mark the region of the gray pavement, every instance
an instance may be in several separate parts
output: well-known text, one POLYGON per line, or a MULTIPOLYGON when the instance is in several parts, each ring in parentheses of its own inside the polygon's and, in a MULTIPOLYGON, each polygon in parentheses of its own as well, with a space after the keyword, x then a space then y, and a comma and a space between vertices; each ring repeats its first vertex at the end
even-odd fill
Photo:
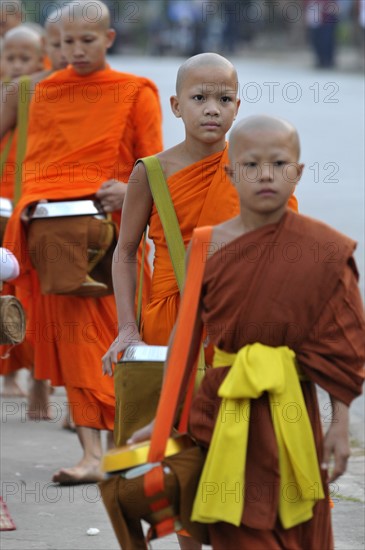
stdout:
MULTIPOLYGON (((56 420, 37 422, 26 420, 27 405, 24 399, 3 399, 1 403, 1 494, 17 527, 16 531, 0 532, 1 550, 51 549, 56 550, 115 550, 119 548, 101 500, 97 485, 61 487, 51 483, 52 474, 60 467, 73 466, 81 456, 76 434, 62 429, 62 418, 65 412, 66 395, 60 387, 52 397, 49 410, 56 420), (97 528, 100 532, 95 536, 86 535, 89 528, 97 528)), ((332 513, 337 550, 359 550, 364 548, 364 447, 353 446, 347 473, 332 486, 332 495, 335 505, 332 513)), ((175 535, 152 542, 152 548, 160 550, 179 550, 175 535)))

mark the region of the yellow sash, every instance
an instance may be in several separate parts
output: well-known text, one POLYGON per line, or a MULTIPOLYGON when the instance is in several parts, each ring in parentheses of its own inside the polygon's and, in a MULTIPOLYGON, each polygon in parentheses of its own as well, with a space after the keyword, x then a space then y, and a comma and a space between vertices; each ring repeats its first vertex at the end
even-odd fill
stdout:
POLYGON ((243 347, 237 354, 230 354, 216 348, 213 367, 233 365, 217 392, 222 400, 209 450, 196 495, 191 520, 205 523, 226 522, 237 526, 241 524, 244 505, 244 491, 245 469, 249 424, 250 399, 258 398, 266 391, 268 392, 274 429, 278 445, 280 479, 279 516, 283 527, 287 529, 310 519, 313 514, 312 509, 317 500, 324 498, 323 490, 313 434, 297 372, 294 352, 287 347, 275 348, 257 343, 243 347))

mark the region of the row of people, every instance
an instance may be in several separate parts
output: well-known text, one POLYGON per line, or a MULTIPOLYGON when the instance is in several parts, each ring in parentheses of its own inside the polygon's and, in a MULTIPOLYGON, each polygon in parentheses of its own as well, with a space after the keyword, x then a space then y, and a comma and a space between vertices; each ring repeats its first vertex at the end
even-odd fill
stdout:
MULTIPOLYGON (((63 17, 58 23, 68 67, 34 81, 36 96, 30 105, 27 150, 23 164, 22 195, 7 226, 4 242, 20 258, 21 274, 15 285, 29 300, 28 324, 32 338, 36 378, 51 380, 52 385, 65 385, 83 452, 83 458, 76 467, 62 469, 54 475, 54 481, 61 483, 95 482, 101 479, 99 464, 101 455, 100 430, 113 430, 115 405, 113 381, 101 374, 100 361, 104 354, 104 373, 111 373, 113 363, 132 340, 166 345, 177 316, 179 295, 160 221, 153 202, 143 164, 133 165, 138 158, 157 154, 167 181, 185 244, 188 245, 195 227, 234 220, 222 229, 226 243, 257 227, 257 218, 265 225, 271 220, 279 223, 287 204, 296 210, 296 201, 291 190, 258 193, 264 208, 260 215, 253 215, 250 194, 242 185, 238 193, 229 181, 233 168, 226 174, 223 167, 228 164, 226 136, 238 112, 237 74, 232 64, 217 54, 201 54, 185 62, 179 70, 175 95, 171 99, 172 112, 184 122, 185 140, 162 154, 161 115, 157 89, 150 80, 110 70, 104 57, 114 38, 107 8, 102 2, 95 2, 101 15, 97 21, 84 20, 82 2, 73 2, 73 18, 63 17), (112 213, 115 223, 123 206, 121 227, 113 268, 116 309, 113 295, 95 298, 42 293, 38 277, 26 251, 32 207, 40 201, 61 201, 96 196, 105 212, 112 213), (135 319, 136 259, 142 234, 147 222, 156 248, 151 292, 149 298, 149 271, 145 268, 143 331, 140 336, 135 319), (97 101, 91 102, 85 91, 92 86, 99 91, 97 101), (246 201, 249 206, 238 213, 246 201), (116 335, 110 350, 104 353, 116 335)), ((252 125, 259 133, 261 146, 266 132, 282 139, 275 153, 279 158, 285 152, 287 159, 272 158, 272 136, 265 150, 269 164, 280 162, 279 166, 299 162, 297 134, 283 122, 255 119, 252 125)), ((362 359, 359 343, 361 316, 353 280, 350 276, 351 293, 357 318, 349 324, 349 332, 354 331, 352 356, 355 371, 362 359)), ((240 151, 248 145, 233 148, 231 165, 235 166, 240 151)), ((195 541, 180 538, 181 547, 195 548, 195 541)), ((359 376, 348 395, 355 396, 359 388, 359 376)), ((264 173, 262 177, 271 186, 273 176, 264 173)), ((294 185, 301 175, 301 167, 292 181, 294 185)), ((70 217, 70 233, 77 231, 70 217)), ((270 527, 271 537, 278 536, 274 528, 270 527)), ((344 461, 342 451, 337 453, 338 460, 344 461)), ((255 156, 248 164, 258 164, 255 156)), ((216 295, 217 304, 224 298, 216 295)))

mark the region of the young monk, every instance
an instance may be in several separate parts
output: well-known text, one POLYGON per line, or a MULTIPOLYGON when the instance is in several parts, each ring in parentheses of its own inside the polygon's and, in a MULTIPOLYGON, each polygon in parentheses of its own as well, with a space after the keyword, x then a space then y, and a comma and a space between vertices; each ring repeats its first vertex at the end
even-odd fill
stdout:
MULTIPOLYGON (((15 283, 32 289, 36 315, 35 320, 39 338, 35 345, 36 377, 51 379, 52 385, 65 385, 83 452, 83 458, 75 467, 62 469, 54 475, 53 480, 62 483, 97 482, 101 477, 99 466, 101 451, 100 430, 105 429, 112 431, 114 422, 114 393, 112 381, 103 377, 100 371, 100 360, 108 344, 115 335, 116 315, 113 295, 97 298, 50 294, 41 294, 37 277, 27 254, 26 230, 21 221, 21 214, 26 219, 28 206, 41 200, 60 201, 97 195, 105 212, 119 212, 123 203, 128 177, 135 161, 138 157, 156 153, 162 148, 160 107, 157 89, 153 83, 147 79, 113 71, 107 66, 105 56, 115 37, 115 31, 110 28, 110 13, 103 2, 91 3, 99 17, 92 17, 90 10, 86 19, 83 10, 87 2, 75 2, 65 6, 64 15, 61 19, 62 48, 70 66, 57 72, 38 84, 30 108, 27 154, 24 163, 23 191, 21 199, 8 225, 5 240, 13 250, 21 251, 21 275, 15 283)), ((66 240, 73 237, 73 218, 70 218, 66 240)))
MULTIPOLYGON (((44 53, 42 39, 40 35, 28 27, 20 25, 9 30, 4 37, 1 58, 4 77, 12 82, 3 82, 1 91, 0 122, 1 151, 2 155, 9 142, 10 147, 6 160, 2 166, 2 171, 0 175, 0 196, 13 201, 14 191, 14 178, 16 166, 17 136, 10 131, 16 127, 16 122, 18 102, 18 93, 7 94, 7 89, 13 91, 19 85, 13 80, 21 76, 31 75, 38 72, 42 67, 44 53), (5 126, 9 117, 15 118, 12 125, 5 126)), ((24 392, 19 385, 17 379, 18 370, 25 367, 30 369, 33 365, 33 350, 28 338, 17 346, 0 346, 0 374, 4 376, 2 395, 9 397, 19 397, 24 396, 24 392)), ((48 401, 45 393, 49 390, 44 387, 44 383, 36 384, 32 388, 31 393, 33 394, 31 408, 32 410, 35 400, 35 394, 42 394, 42 408, 45 412, 48 401)), ((11 283, 5 283, 2 294, 13 294, 14 288, 11 283)), ((39 416, 34 409, 34 415, 39 416)), ((23 296, 17 295, 22 300, 23 296)))
MULTIPOLYGON (((221 222, 238 214, 239 205, 237 193, 224 172, 224 166, 228 163, 226 135, 236 116, 240 103, 237 97, 238 77, 234 66, 222 56, 212 53, 205 53, 194 56, 183 63, 178 72, 176 86, 176 95, 171 97, 171 107, 175 116, 182 119, 185 127, 185 138, 183 142, 157 155, 162 166, 180 226, 185 246, 189 243, 194 227, 221 222)), ((119 334, 102 360, 104 373, 112 374, 112 363, 117 361, 118 354, 134 341, 141 341, 153 345, 167 345, 178 311, 180 295, 159 216, 153 201, 143 163, 137 163, 131 175, 123 212, 122 226, 113 264, 113 279, 119 324, 119 334), (149 224, 149 235, 155 246, 154 269, 152 283, 151 299, 144 313, 143 330, 140 336, 135 320, 134 299, 136 284, 135 261, 138 246, 147 223, 149 224), (132 335, 131 326, 136 327, 132 335)), ((181 548, 193 548, 192 542, 188 543, 180 538, 181 548)), ((290 197, 291 205, 296 209, 296 198, 290 197)), ((117 413, 116 426, 124 420, 117 413)))
MULTIPOLYGON (((237 193, 224 172, 228 157, 228 151, 225 137, 235 118, 240 104, 237 94, 238 78, 234 67, 226 58, 214 53, 205 53, 194 56, 183 63, 178 72, 176 86, 176 93, 170 100, 172 111, 177 118, 181 118, 185 127, 185 138, 183 142, 157 155, 165 176, 180 226, 185 246, 189 243, 194 227, 227 220, 238 213, 239 204, 237 193)), ((113 264, 113 276, 119 323, 119 333, 103 360, 104 373, 112 374, 112 363, 117 361, 118 354, 134 340, 142 340, 147 344, 166 345, 175 322, 179 303, 179 292, 158 213, 154 204, 143 163, 137 163, 131 175, 123 211, 122 226, 113 264), (151 298, 144 315, 143 332, 140 336, 135 322, 134 301, 136 282, 134 264, 139 243, 146 224, 150 224, 149 237, 154 241, 155 251, 151 298), (130 328, 134 323, 135 329, 132 336, 130 328)), ((290 207, 297 208, 295 196, 289 198, 290 207)))
POLYGON ((2 48, 2 56, 3 74, 5 78, 14 79, 23 75, 27 75, 42 70, 43 66, 44 50, 41 36, 34 30, 24 25, 21 25, 9 30, 4 37, 2 48))
MULTIPOLYGON (((51 63, 51 68, 47 70, 43 70, 39 71, 39 64, 35 64, 35 68, 32 72, 21 73, 31 75, 29 87, 29 91, 33 94, 36 84, 40 81, 49 76, 55 71, 66 68, 68 63, 61 49, 61 42, 60 19, 56 20, 51 13, 45 21, 45 31, 44 40, 45 38, 44 50, 51 63)), ((5 136, 7 132, 15 128, 17 124, 17 116, 19 99, 19 92, 18 81, 15 76, 11 78, 12 82, 3 84, 2 94, 0 125, 0 136, 1 140, 5 136)), ((34 36, 35 31, 25 26, 21 28, 32 36, 34 36)), ((37 33, 38 39, 38 43, 42 46, 43 39, 37 33)), ((7 171, 13 174, 15 169, 7 171)))
MULTIPOLYGON (((56 71, 66 67, 67 63, 61 49, 60 23, 53 11, 45 21, 44 49, 51 63, 51 70, 39 71, 39 50, 43 51, 43 36, 26 26, 17 27, 6 35, 4 45, 4 60, 9 59, 5 65, 7 73, 11 78, 11 82, 4 83, 2 91, 2 99, 0 109, 0 137, 2 141, 2 146, 5 146, 13 130, 15 130, 7 160, 4 164, 1 176, 1 195, 12 200, 14 193, 14 176, 20 168, 17 164, 16 154, 17 140, 16 128, 17 124, 19 102, 29 98, 21 97, 18 79, 13 80, 16 67, 10 61, 11 50, 7 49, 8 38, 13 39, 19 35, 22 46, 21 56, 26 55, 31 57, 33 61, 28 63, 28 69, 31 73, 26 72, 21 74, 30 76, 28 91, 32 94, 37 83, 56 71)), ((23 392, 16 381, 17 371, 25 366, 33 367, 33 351, 28 340, 9 351, 1 348, 0 373, 4 375, 3 395, 10 396, 22 396, 23 392)), ((48 396, 49 390, 47 382, 33 379, 30 390, 28 408, 28 418, 33 419, 48 419, 48 396)), ((6 285, 3 293, 12 293, 10 285, 6 285)), ((26 305, 27 301, 27 296, 20 296, 26 305)), ((12 55, 14 63, 16 58, 12 55)))
MULTIPOLYGON (((190 360, 197 356, 204 322, 215 349, 213 368, 207 371, 192 405, 190 416, 190 433, 208 453, 192 511, 192 520, 208 524, 210 542, 214 550, 318 548, 333 549, 328 484, 344 473, 349 454, 348 407, 352 400, 361 393, 363 378, 365 322, 358 284, 358 274, 353 256, 356 244, 349 238, 320 222, 290 211, 287 202, 302 174, 303 166, 299 160, 299 139, 296 130, 288 122, 270 117, 254 116, 237 123, 231 134, 228 173, 238 192, 240 200, 240 215, 213 228, 210 244, 202 243, 205 266, 199 308, 190 349, 190 360), (329 392, 332 405, 332 421, 323 439, 315 383, 329 392), (333 470, 329 471, 331 456, 334 460, 333 470)), ((146 439, 147 430, 135 434, 132 440, 146 439)), ((183 336, 184 329, 178 322, 175 340, 183 336)))

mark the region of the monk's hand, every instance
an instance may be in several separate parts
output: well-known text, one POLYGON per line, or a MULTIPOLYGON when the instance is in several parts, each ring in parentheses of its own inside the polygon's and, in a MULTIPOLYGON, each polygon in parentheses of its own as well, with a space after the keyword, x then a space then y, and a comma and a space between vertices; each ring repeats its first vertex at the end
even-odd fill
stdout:
POLYGON ((119 210, 122 208, 127 188, 127 184, 114 179, 112 179, 104 182, 96 193, 96 197, 100 202, 102 207, 105 212, 111 212, 119 210))
POLYGON ((119 330, 118 335, 111 345, 109 349, 102 358, 102 370, 104 375, 113 376, 113 364, 118 362, 121 353, 130 345, 145 345, 141 338, 136 324, 134 323, 127 323, 119 330))
POLYGON ((131 437, 127 440, 127 444, 132 444, 144 441, 150 440, 151 438, 154 426, 155 420, 152 420, 149 424, 133 433, 131 437))
POLYGON ((350 455, 349 434, 349 415, 348 406, 341 402, 333 398, 332 399, 332 419, 331 424, 324 438, 323 457, 321 468, 328 469, 332 455, 334 459, 334 465, 327 481, 330 483, 334 481, 346 471, 347 462, 350 455))

